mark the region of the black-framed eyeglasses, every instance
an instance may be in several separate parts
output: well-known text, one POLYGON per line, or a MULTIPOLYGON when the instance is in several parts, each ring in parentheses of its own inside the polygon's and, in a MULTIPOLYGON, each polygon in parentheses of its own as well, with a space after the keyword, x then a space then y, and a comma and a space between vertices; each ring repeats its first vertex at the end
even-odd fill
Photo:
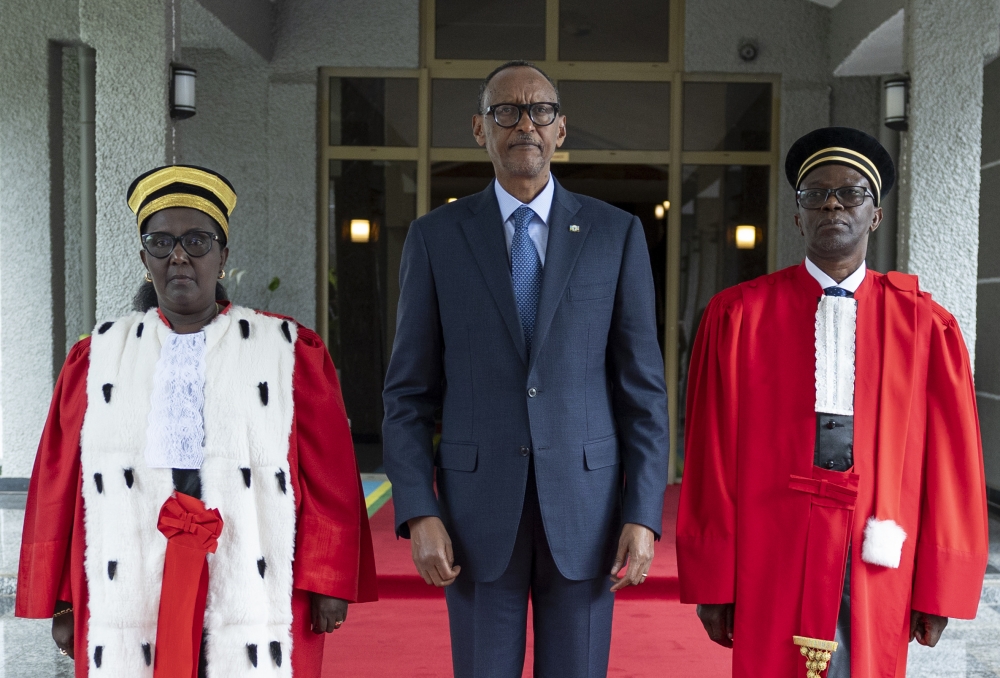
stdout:
POLYGON ((521 119, 522 111, 526 111, 531 121, 538 126, 549 126, 556 120, 560 107, 558 103, 550 102, 537 102, 528 104, 504 103, 496 104, 487 108, 485 114, 491 114, 497 125, 506 128, 514 127, 521 119))
POLYGON ((859 186, 846 186, 833 189, 811 188, 796 191, 797 203, 802 207, 808 209, 820 209, 826 204, 831 193, 835 195, 838 201, 845 207, 857 207, 864 203, 865 199, 870 196, 874 203, 874 195, 866 188, 859 186))
POLYGON ((147 233, 141 236, 141 241, 144 248, 150 255, 156 258, 166 258, 172 253, 178 242, 187 254, 193 257, 202 257, 210 252, 214 241, 219 240, 219 235, 205 231, 193 230, 177 236, 164 232, 147 233))

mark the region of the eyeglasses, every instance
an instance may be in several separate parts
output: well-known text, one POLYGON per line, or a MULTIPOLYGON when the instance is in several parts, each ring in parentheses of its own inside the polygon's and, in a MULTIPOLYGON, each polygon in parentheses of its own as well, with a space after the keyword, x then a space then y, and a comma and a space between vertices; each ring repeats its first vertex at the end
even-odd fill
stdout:
POLYGON ((218 235, 209 232, 193 230, 177 236, 164 232, 155 232, 142 235, 141 240, 143 247, 151 256, 162 259, 169 256, 179 242, 186 253, 193 257, 202 257, 212 250, 213 242, 219 240, 218 235))
POLYGON ((825 189, 817 188, 803 189, 796 191, 797 203, 805 209, 820 209, 826 204, 831 193, 836 195, 837 200, 845 207, 857 207, 864 203, 866 197, 871 196, 874 203, 874 197, 872 193, 863 187, 857 186, 847 186, 834 189, 825 189))
POLYGON ((514 127, 521 119, 522 111, 526 111, 531 121, 538 126, 549 126, 556 120, 560 107, 558 103, 544 102, 526 104, 504 103, 493 105, 487 108, 485 114, 492 114, 494 120, 498 126, 506 128, 514 127))

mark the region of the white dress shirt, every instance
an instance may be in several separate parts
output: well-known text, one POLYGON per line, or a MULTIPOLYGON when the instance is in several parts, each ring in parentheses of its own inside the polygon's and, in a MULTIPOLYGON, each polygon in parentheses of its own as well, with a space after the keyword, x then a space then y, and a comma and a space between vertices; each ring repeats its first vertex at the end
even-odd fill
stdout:
POLYGON ((805 266, 808 272, 820 285, 824 289, 833 286, 838 286, 852 293, 855 293, 865 278, 866 272, 866 264, 863 260, 860 266, 856 271, 839 283, 834 280, 806 257, 805 262, 805 266))
MULTIPOLYGON (((549 229, 548 223, 554 192, 554 182, 551 173, 545 187, 527 206, 532 209, 535 215, 528 223, 528 235, 535 245, 542 265, 544 268, 546 254, 548 233, 549 229)), ((523 203, 511 195, 497 181, 493 182, 502 217, 508 255, 510 257, 511 245, 515 229, 513 214, 523 203)))

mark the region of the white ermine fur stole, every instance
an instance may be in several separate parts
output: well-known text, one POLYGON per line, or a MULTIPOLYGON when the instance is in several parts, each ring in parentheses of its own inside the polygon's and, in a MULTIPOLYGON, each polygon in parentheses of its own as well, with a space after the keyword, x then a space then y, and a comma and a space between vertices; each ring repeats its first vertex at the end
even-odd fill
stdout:
MULTIPOLYGON (((291 678, 292 569, 296 515, 288 462, 289 438, 293 414, 292 379, 297 328, 294 323, 235 306, 206 326, 205 445, 200 477, 204 504, 221 512, 224 523, 216 554, 208 556, 210 578, 205 619, 208 678, 291 678)), ((92 336, 87 387, 88 404, 81 436, 86 539, 85 567, 90 595, 88 649, 91 676, 98 678, 151 678, 166 539, 157 529, 158 512, 173 490, 172 470, 147 468, 144 453, 153 377, 162 344, 169 331, 154 308, 145 314, 135 313, 98 327, 92 336)))

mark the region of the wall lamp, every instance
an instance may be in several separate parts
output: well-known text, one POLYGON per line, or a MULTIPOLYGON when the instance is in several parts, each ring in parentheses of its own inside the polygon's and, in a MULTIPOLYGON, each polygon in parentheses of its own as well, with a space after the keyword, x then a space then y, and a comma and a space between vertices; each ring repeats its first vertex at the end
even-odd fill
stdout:
POLYGON ((754 249, 757 241, 757 228, 753 225, 737 225, 735 231, 735 242, 737 249, 754 249))
POLYGON ((894 130, 903 132, 908 131, 908 101, 909 79, 902 77, 888 80, 884 83, 885 95, 885 126, 894 130))
POLYGON ((195 88, 197 73, 196 69, 179 64, 171 64, 170 111, 171 118, 178 120, 189 118, 195 115, 196 111, 195 102, 195 88))
POLYGON ((370 241, 372 233, 371 224, 369 220, 359 219, 355 219, 350 222, 349 230, 351 243, 366 243, 370 241))

